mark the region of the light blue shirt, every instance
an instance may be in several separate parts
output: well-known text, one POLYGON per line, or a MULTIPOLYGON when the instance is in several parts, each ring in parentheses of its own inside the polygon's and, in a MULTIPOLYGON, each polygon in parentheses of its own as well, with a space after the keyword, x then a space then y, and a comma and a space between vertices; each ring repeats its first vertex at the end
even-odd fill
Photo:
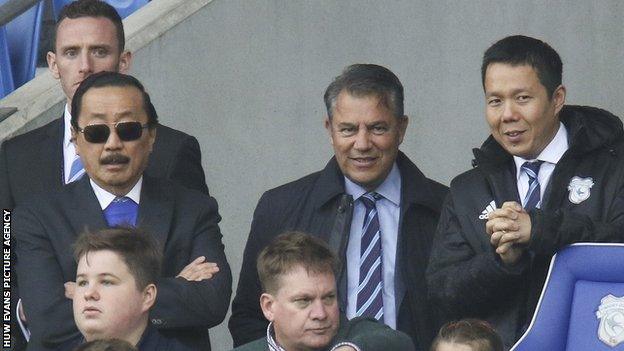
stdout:
MULTIPOLYGON (((374 191, 383 196, 376 203, 380 225, 382 249, 382 263, 384 319, 384 323, 396 330, 395 274, 397 246, 400 211, 401 187, 401 175, 395 162, 387 178, 374 191)), ((346 315, 350 319, 355 317, 357 301, 357 290, 359 283, 360 254, 362 230, 365 212, 365 207, 360 197, 368 192, 364 188, 345 177, 345 192, 354 198, 354 206, 349 239, 346 255, 347 267, 347 285, 348 293, 346 315)))

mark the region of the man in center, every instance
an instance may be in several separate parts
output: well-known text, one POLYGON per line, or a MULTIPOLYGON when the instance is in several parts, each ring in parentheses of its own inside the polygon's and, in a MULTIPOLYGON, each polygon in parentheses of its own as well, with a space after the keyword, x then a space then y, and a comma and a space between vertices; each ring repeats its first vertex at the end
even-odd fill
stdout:
POLYGON ((427 350, 435 328, 428 308, 424 272, 442 203, 447 191, 446 187, 426 177, 399 149, 409 121, 404 113, 402 84, 390 70, 374 64, 355 64, 348 67, 330 84, 325 93, 327 112, 325 123, 335 155, 323 170, 266 192, 257 205, 244 255, 237 293, 232 306, 232 315, 229 324, 235 347, 264 336, 268 323, 257 303, 262 291, 255 266, 258 254, 277 235, 287 230, 305 231, 324 239, 345 264, 338 268, 337 277, 340 309, 350 318, 358 316, 372 317, 411 336, 417 349, 427 350))

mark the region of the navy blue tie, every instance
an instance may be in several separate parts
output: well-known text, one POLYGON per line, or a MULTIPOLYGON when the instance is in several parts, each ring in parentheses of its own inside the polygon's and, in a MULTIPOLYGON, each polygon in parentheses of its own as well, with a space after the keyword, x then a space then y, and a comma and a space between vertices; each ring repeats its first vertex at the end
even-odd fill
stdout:
POLYGON ((116 197, 104 211, 105 218, 109 227, 113 227, 122 225, 135 227, 136 223, 138 211, 138 204, 128 197, 116 197))
POLYGON ((359 282, 357 295, 356 316, 372 317, 383 322, 383 291, 382 268, 382 251, 380 227, 378 215, 375 203, 382 196, 374 192, 365 194, 360 198, 366 209, 362 231, 360 261, 359 282))
POLYGON ((544 161, 535 161, 533 162, 526 162, 522 165, 522 169, 525 171, 529 178, 529 190, 528 190, 524 200, 524 208, 528 211, 540 206, 540 185, 538 179, 539 170, 541 165, 544 161))

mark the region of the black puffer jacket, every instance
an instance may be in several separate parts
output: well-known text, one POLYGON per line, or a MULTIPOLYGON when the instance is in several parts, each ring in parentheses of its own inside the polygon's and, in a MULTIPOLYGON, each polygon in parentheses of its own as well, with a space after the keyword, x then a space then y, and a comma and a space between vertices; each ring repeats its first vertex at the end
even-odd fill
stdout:
POLYGON ((489 236, 485 233, 486 213, 508 201, 519 201, 513 158, 490 136, 480 149, 475 149, 475 168, 460 175, 452 181, 449 195, 443 208, 430 259, 427 276, 430 297, 445 320, 473 317, 489 320, 501 335, 508 348, 517 340, 530 321, 546 277, 550 259, 555 252, 566 245, 577 242, 624 242, 624 133, 621 120, 611 113, 596 108, 577 106, 565 106, 559 115, 568 132, 569 148, 556 166, 545 192, 541 208, 531 211, 531 240, 525 254, 517 264, 511 267, 503 264, 489 242, 489 236), (589 196, 574 192, 580 188, 572 180, 575 176, 594 184, 589 189, 589 196))

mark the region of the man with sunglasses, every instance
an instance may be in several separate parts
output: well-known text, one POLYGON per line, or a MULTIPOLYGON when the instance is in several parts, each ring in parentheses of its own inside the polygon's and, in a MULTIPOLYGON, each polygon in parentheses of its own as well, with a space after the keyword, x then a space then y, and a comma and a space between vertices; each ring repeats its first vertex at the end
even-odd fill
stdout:
POLYGON ((32 335, 27 350, 55 350, 80 336, 72 317, 73 280, 76 274, 76 263, 72 258, 72 246, 79 232, 119 226, 140 226, 156 238, 164 256, 162 278, 157 283, 159 294, 150 313, 150 323, 166 336, 178 338, 183 343, 198 349, 210 350, 207 329, 220 323, 225 318, 231 293, 231 274, 225 255, 218 224, 220 220, 216 200, 202 193, 144 173, 157 136, 157 114, 141 83, 133 77, 116 72, 99 72, 85 79, 77 89, 72 102, 72 134, 77 153, 83 159, 86 176, 57 191, 40 195, 37 199, 17 208, 12 219, 18 259, 17 270, 25 309, 32 335))
MULTIPOLYGON (((114 7, 100 0, 78 0, 67 5, 61 10, 54 34, 54 50, 47 54, 49 68, 54 78, 58 79, 67 101, 62 117, 28 133, 16 137, 4 143, 0 153, 0 208, 12 209, 37 193, 57 189, 81 177, 84 172, 81 159, 76 154, 71 138, 70 123, 71 117, 70 108, 74 93, 79 84, 90 75, 102 71, 111 71, 125 73, 130 69, 132 54, 125 50, 124 30, 122 21, 114 7)), ((209 194, 201 164, 201 154, 198 141, 194 137, 159 124, 153 152, 145 172, 153 176, 166 178, 190 188, 209 194)))
MULTIPOLYGON (((66 103, 63 116, 39 128, 6 141, 0 146, 0 209, 12 209, 39 193, 55 190, 83 176, 84 172, 82 160, 76 153, 74 145, 71 141, 70 108, 74 93, 80 82, 92 74, 102 71, 128 72, 132 59, 132 54, 124 49, 125 43, 123 23, 115 8, 105 2, 97 0, 78 0, 67 5, 61 10, 54 34, 54 49, 47 54, 49 68, 54 78, 58 79, 66 98, 66 103)), ((194 137, 162 125, 156 125, 157 135, 146 173, 156 177, 166 178, 190 188, 209 194, 202 165, 199 143, 194 137)), ((12 324, 15 350, 22 350, 24 342, 19 332, 20 326, 12 324)), ((13 312, 18 308, 18 286, 12 286, 11 305, 13 312)))

